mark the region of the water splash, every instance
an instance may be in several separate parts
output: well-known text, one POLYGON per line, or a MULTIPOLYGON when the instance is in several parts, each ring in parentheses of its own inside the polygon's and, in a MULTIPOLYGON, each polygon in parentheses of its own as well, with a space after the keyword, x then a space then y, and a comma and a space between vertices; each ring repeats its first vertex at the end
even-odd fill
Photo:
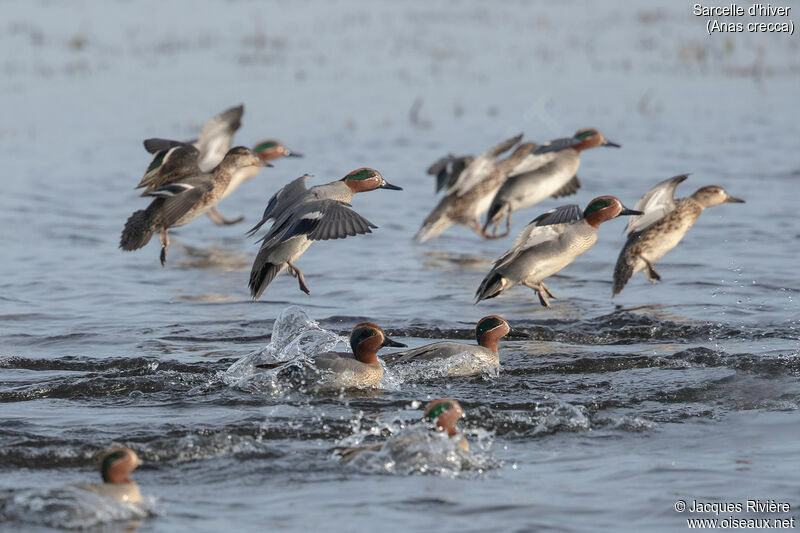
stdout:
POLYGON ((482 474, 487 470, 498 469, 502 463, 489 455, 466 450, 459 447, 461 436, 450 437, 445 433, 434 431, 430 425, 421 422, 400 430, 383 442, 379 449, 366 449, 356 454, 347 466, 363 473, 374 474, 413 475, 425 474, 446 477, 468 477, 482 474))
POLYGON ((264 392, 274 395, 286 391, 278 378, 278 372, 284 369, 264 370, 258 369, 257 365, 289 362, 300 367, 308 366, 314 355, 330 351, 341 342, 346 342, 346 339, 331 331, 321 328, 317 322, 311 319, 303 309, 297 306, 290 306, 282 311, 275 322, 270 342, 263 348, 246 355, 234 363, 220 376, 223 382, 232 387, 249 392, 264 392))
POLYGON ((5 497, 0 497, 0 518, 9 522, 13 521, 66 529, 87 529, 114 522, 126 521, 132 523, 161 514, 153 498, 145 498, 139 502, 123 502, 75 487, 67 487, 59 489, 39 490, 35 489, 16 491, 5 497))

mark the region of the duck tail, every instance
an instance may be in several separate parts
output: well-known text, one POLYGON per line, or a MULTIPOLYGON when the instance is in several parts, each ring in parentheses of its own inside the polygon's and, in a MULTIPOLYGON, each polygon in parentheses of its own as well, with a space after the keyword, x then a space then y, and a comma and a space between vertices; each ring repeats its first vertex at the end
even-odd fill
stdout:
POLYGON ((494 298, 503 292, 508 285, 508 280, 501 275, 495 272, 490 272, 484 279, 476 292, 475 299, 476 297, 476 304, 483 300, 494 298))
POLYGON ((122 250, 127 251, 131 251, 139 249, 145 246, 150 240, 156 229, 155 218, 156 211, 151 204, 147 209, 135 211, 128 219, 122 231, 119 245, 122 250))
POLYGON ((612 297, 618 295, 623 289, 634 273, 634 269, 636 264, 636 259, 630 252, 633 243, 636 239, 629 238, 618 257, 614 271, 613 278, 613 282, 612 297))
POLYGON ((453 225, 453 221, 444 214, 440 214, 437 209, 425 221, 420 229, 414 237, 414 241, 423 242, 438 236, 451 226, 453 225))
POLYGON ((259 261, 259 258, 257 257, 252 268, 249 283, 250 292, 253 299, 259 299, 267 287, 283 269, 286 265, 259 261))

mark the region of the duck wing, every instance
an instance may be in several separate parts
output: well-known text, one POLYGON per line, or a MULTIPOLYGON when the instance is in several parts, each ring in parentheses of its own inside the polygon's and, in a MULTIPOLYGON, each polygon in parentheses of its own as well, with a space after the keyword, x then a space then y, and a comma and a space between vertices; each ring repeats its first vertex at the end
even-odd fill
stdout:
POLYGON ((173 225, 192 209, 202 196, 213 188, 213 182, 210 176, 202 176, 168 184, 146 194, 162 200, 161 211, 162 222, 168 227, 173 225))
POLYGON ((675 209, 676 206, 674 198, 676 187, 688 177, 688 173, 670 178, 659 183, 648 191, 635 205, 634 209, 645 212, 643 215, 631 216, 627 225, 625 231, 629 233, 640 231, 645 229, 662 218, 675 209))
POLYGON ((306 181, 313 175, 305 174, 289 183, 280 189, 270 198, 260 221, 252 228, 248 230, 247 235, 251 236, 264 224, 269 220, 276 218, 281 215, 284 211, 302 199, 308 191, 306 181))
POLYGON ((220 161, 231 147, 234 135, 241 125, 241 120, 244 110, 244 106, 240 105, 228 109, 217 115, 207 122, 203 128, 195 145, 200 150, 204 164, 212 169, 220 161))
POLYGON ((146 187, 143 196, 169 183, 175 182, 201 173, 198 164, 199 151, 192 146, 182 143, 177 143, 166 149, 156 152, 149 163, 145 173, 136 188, 146 187))
POLYGON ((562 233, 565 225, 583 218, 579 205, 571 204, 549 210, 531 221, 520 233, 509 250, 494 263, 494 270, 509 262, 520 253, 533 247, 549 241, 556 240, 562 233))
POLYGON ((521 140, 523 134, 519 134, 500 143, 494 146, 471 162, 460 174, 457 180, 448 191, 448 195, 453 194, 457 196, 462 196, 487 177, 493 172, 496 166, 496 160, 499 155, 511 148, 521 140))

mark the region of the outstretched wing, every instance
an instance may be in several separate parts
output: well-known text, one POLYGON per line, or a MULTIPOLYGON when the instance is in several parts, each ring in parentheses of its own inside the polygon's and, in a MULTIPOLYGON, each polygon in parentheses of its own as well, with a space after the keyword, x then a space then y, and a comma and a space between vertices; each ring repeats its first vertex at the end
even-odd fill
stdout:
POLYGON ((323 240, 338 239, 368 233, 378 227, 373 224, 350 208, 350 204, 334 200, 319 200, 296 204, 294 209, 282 215, 270 231, 262 240, 269 246, 286 241, 294 237, 304 235, 310 240, 323 240))
POLYGON ((688 177, 688 174, 682 174, 668 179, 661 182, 649 190, 635 205, 634 209, 644 212, 645 214, 631 217, 626 227, 625 231, 629 233, 643 230, 659 220, 675 209, 675 200, 674 196, 676 187, 688 177))
POLYGON ((496 145, 480 156, 476 158, 463 170, 454 184, 447 193, 454 194, 461 197, 488 176, 496 168, 496 159, 499 155, 508 150, 521 140, 523 134, 519 134, 496 145))
POLYGON ((170 148, 156 152, 150 162, 143 177, 136 188, 146 187, 146 194, 162 186, 188 177, 197 175, 201 173, 197 164, 199 153, 193 146, 181 143, 177 143, 170 148))
POLYGON ((275 218, 303 197, 308 190, 306 184, 307 179, 313 176, 309 174, 305 174, 289 183, 280 189, 270 198, 260 221, 246 233, 252 235, 264 224, 269 220, 275 218))
POLYGON ((217 115, 207 122, 203 128, 195 145, 201 153, 200 167, 205 170, 209 170, 218 164, 227 152, 231 148, 234 134, 240 127, 244 108, 243 104, 231 108, 217 115))
POLYGON ((192 146, 191 143, 160 138, 150 138, 143 141, 144 148, 148 153, 155 154, 162 151, 166 151, 177 146, 192 146))

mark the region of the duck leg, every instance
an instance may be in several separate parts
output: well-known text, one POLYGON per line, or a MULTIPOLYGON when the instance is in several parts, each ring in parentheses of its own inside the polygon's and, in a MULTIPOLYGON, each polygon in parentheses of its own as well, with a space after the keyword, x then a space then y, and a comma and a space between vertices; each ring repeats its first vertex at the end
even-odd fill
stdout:
POLYGON ((166 256, 169 245, 168 229, 161 227, 159 234, 159 239, 162 247, 160 254, 160 261, 163 268, 166 262, 166 256))
POLYGON ((292 262, 288 262, 289 272, 294 272, 298 279, 300 290, 306 293, 306 294, 310 294, 310 291, 305 281, 304 276, 301 270, 295 266, 292 262))
POLYGON ((206 214, 212 221, 216 225, 231 225, 236 224, 244 220, 243 215, 233 220, 225 218, 222 214, 216 207, 212 207, 206 214))
POLYGON ((543 281, 539 283, 540 287, 542 287, 546 293, 549 297, 554 299, 558 299, 558 298, 554 296, 554 295, 544 283, 543 281))
POLYGON ((540 282, 536 283, 527 282, 523 282, 524 285, 530 288, 536 292, 539 299, 541 305, 545 307, 550 308, 549 302, 545 293, 550 293, 541 285, 544 285, 540 282))
POLYGON ((656 283, 661 280, 661 276, 656 272, 652 263, 640 255, 639 257, 645 262, 646 266, 645 274, 648 279, 651 283, 656 283))

